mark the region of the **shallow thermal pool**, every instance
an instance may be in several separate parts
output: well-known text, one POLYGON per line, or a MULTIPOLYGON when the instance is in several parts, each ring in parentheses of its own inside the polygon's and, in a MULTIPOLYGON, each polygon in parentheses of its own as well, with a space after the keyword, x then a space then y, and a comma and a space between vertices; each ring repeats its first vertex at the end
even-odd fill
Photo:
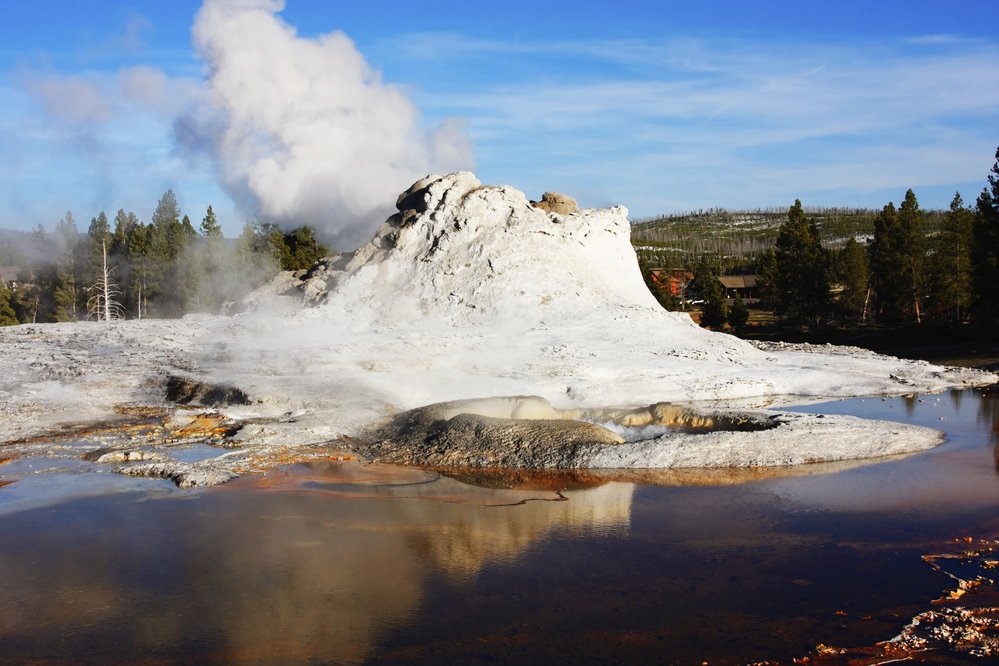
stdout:
POLYGON ((844 400, 801 409, 891 419, 944 429, 949 439, 941 447, 905 458, 858 466, 823 466, 790 470, 633 475, 549 474, 447 476, 419 469, 334 461, 294 467, 204 490, 178 490, 169 482, 90 473, 63 461, 57 470, 25 476, 22 461, 8 461, 0 471, 18 469, 17 481, 0 489, 0 662, 169 662, 266 663, 636 661, 671 663, 744 663, 768 659, 787 663, 821 643, 857 647, 889 638, 953 583, 922 561, 921 555, 957 549, 955 539, 999 537, 999 482, 996 459, 999 400, 968 390, 910 398, 844 400))

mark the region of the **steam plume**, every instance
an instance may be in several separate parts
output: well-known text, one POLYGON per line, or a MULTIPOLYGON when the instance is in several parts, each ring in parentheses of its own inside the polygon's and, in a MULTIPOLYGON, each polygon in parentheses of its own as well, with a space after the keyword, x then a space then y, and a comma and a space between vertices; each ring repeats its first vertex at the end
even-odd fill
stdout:
POLYGON ((284 7, 283 0, 205 0, 194 21, 194 43, 210 72, 206 87, 208 113, 180 117, 175 124, 175 136, 184 147, 204 150, 216 160, 224 186, 246 213, 289 225, 311 224, 341 247, 366 240, 390 210, 396 194, 426 173, 472 168, 472 150, 468 138, 451 120, 432 132, 421 129, 417 108, 398 87, 383 83, 344 33, 337 31, 305 39, 277 15, 284 7))

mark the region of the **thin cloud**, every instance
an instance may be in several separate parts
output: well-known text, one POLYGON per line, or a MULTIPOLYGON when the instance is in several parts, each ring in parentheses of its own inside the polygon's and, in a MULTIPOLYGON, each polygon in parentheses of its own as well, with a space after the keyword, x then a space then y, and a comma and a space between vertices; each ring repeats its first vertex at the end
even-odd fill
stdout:
MULTIPOLYGON (((440 89, 422 90, 417 99, 426 109, 471 117, 469 130, 478 145, 484 178, 493 170, 505 174, 572 174, 644 201, 663 196, 665 188, 649 174, 661 173, 663 182, 680 184, 690 200, 719 199, 736 195, 747 204, 782 201, 795 192, 825 187, 869 191, 902 184, 909 186, 978 181, 984 172, 973 154, 991 157, 999 126, 999 46, 974 40, 946 50, 928 50, 914 55, 908 43, 862 44, 783 43, 760 44, 682 40, 678 45, 630 40, 599 44, 577 43, 580 58, 598 58, 606 51, 603 67, 583 68, 575 77, 553 77, 540 60, 533 71, 510 65, 517 78, 506 79, 501 65, 490 80, 471 80, 463 93, 440 89), (679 68, 663 66, 663 62, 684 62, 683 48, 691 48, 690 61, 711 66, 679 68), (716 184, 709 167, 726 174, 716 184), (537 169, 525 163, 524 155, 544 167, 537 169), (627 68, 616 53, 627 50, 627 68), (636 71, 634 64, 644 61, 649 65, 636 71), (614 154, 629 156, 616 163, 614 154)), ((524 53, 558 50, 570 53, 575 44, 472 43, 463 47, 520 57, 524 53)))
POLYGON ((950 34, 931 34, 912 37, 906 40, 906 43, 923 46, 928 45, 940 46, 955 45, 968 45, 981 43, 981 41, 975 38, 965 36, 950 34))
POLYGON ((119 37, 113 41, 120 47, 129 51, 138 51, 146 46, 146 37, 154 31, 153 23, 145 16, 133 10, 127 10, 124 29, 119 37))
POLYGON ((696 72, 705 73, 719 71, 702 40, 680 37, 650 41, 645 39, 567 40, 552 39, 543 41, 497 40, 475 38, 453 32, 435 33, 422 32, 393 37, 390 45, 386 42, 383 47, 393 49, 403 59, 417 63, 453 63, 460 60, 505 58, 530 59, 540 56, 570 58, 578 64, 580 59, 642 68, 664 68, 674 72, 696 72))

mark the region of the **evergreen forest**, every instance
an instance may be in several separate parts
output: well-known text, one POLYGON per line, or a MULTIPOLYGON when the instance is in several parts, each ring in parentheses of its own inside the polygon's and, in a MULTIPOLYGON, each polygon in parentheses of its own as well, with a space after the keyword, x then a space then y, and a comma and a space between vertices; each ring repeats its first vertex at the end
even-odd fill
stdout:
POLYGON ((210 205, 197 226, 180 210, 173 190, 167 190, 157 204, 149 223, 142 223, 134 213, 119 209, 111 221, 103 211, 92 218, 85 230, 81 230, 70 211, 49 232, 41 224, 32 232, 0 239, 0 266, 10 267, 0 283, 0 326, 22 323, 175 317, 190 313, 220 313, 281 270, 305 269, 330 252, 307 226, 285 232, 269 222, 245 224, 239 238, 227 239, 210 205))
POLYGON ((956 192, 947 211, 923 210, 913 189, 906 191, 898 206, 890 201, 879 210, 804 207, 798 200, 785 211, 767 210, 734 213, 719 209, 660 217, 635 223, 632 238, 647 285, 667 309, 687 309, 695 303, 703 326, 745 333, 748 308, 740 296, 731 299, 718 281, 719 276, 752 274, 756 280, 753 308, 768 313, 783 330, 800 329, 875 327, 894 329, 915 325, 972 326, 980 336, 999 333, 999 301, 994 290, 999 283, 999 148, 987 184, 971 206, 956 192), (679 295, 654 277, 660 270, 688 276, 679 295))

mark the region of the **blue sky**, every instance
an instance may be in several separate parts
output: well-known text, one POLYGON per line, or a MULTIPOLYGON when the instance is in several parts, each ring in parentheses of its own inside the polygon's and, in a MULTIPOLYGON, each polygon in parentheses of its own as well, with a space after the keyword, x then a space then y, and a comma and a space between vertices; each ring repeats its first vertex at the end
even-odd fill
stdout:
MULTIPOLYGON (((729 208, 786 207, 797 197, 806 205, 880 206, 913 188, 924 208, 945 208, 956 190, 971 204, 984 185, 999 139, 999 2, 955 2, 648 2, 507 2, 349 3, 290 0, 276 16, 304 44, 340 29, 388 88, 409 98, 418 126, 429 132, 443 122, 470 142, 474 157, 464 156, 484 183, 512 185, 535 198, 548 189, 567 192, 586 206, 626 205, 633 219, 669 212, 717 206, 729 208)), ((177 134, 178 118, 205 118, 208 63, 192 43, 191 29, 201 2, 0 0, 0 227, 30 229, 40 223, 51 229, 68 209, 82 227, 99 211, 133 210, 147 222, 162 191, 172 187, 195 224, 212 203, 229 236, 264 209, 249 170, 233 169, 231 153, 186 151, 177 134)), ((376 165, 383 149, 358 159, 365 142, 329 159, 376 165)), ((392 172, 390 188, 422 176, 417 159, 392 172)), ((287 218, 322 215, 322 201, 284 209, 287 218)), ((239 47, 269 49, 249 34, 239 47)), ((364 208, 357 216, 384 214, 364 208)))

